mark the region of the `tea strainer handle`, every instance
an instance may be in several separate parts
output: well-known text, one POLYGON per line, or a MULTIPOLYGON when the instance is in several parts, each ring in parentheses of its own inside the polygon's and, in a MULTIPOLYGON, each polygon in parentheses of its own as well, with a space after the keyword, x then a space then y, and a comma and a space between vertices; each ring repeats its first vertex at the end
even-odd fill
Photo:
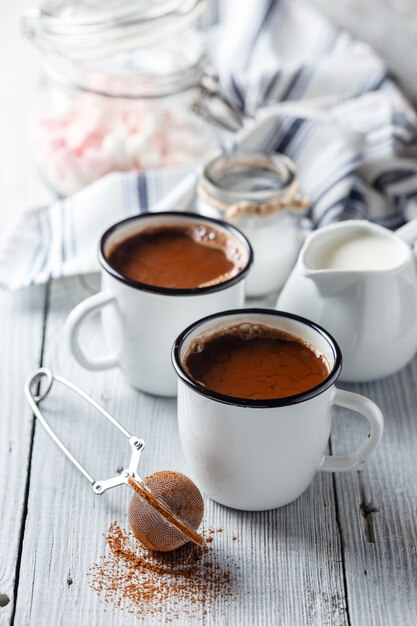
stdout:
POLYGON ((91 484, 95 493, 100 494, 109 489, 124 484, 128 484, 129 476, 141 480, 137 474, 141 453, 145 445, 143 440, 131 434, 109 413, 85 392, 73 383, 58 375, 54 375, 48 368, 39 368, 30 375, 26 381, 24 388, 25 394, 35 416, 39 420, 43 427, 56 444, 73 464, 91 484), (99 481, 95 480, 77 459, 73 455, 54 431, 40 410, 38 404, 49 394, 54 381, 59 382, 80 396, 97 410, 127 438, 132 449, 129 466, 118 475, 109 479, 99 481), (41 386, 42 380, 46 386, 41 386), (39 383, 39 389, 34 390, 39 383))

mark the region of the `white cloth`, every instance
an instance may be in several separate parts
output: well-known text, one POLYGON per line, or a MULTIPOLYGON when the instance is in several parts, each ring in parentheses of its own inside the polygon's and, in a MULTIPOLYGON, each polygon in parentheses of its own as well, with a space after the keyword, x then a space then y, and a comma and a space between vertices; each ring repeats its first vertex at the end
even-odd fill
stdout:
MULTIPOLYGON (((382 61, 369 47, 339 30, 309 6, 297 0, 257 0, 240 20, 233 24, 233 33, 224 31, 221 25, 216 27, 215 63, 219 73, 223 94, 249 116, 244 127, 225 150, 242 146, 285 153, 295 161, 303 193, 309 195, 312 201, 309 217, 314 228, 339 219, 368 218, 390 227, 396 227, 417 213, 417 118, 415 112, 388 75, 382 61)), ((111 174, 71 197, 41 209, 25 211, 11 224, 0 245, 0 284, 10 289, 43 283, 51 277, 66 276, 98 270, 96 251, 100 234, 111 224, 136 213, 148 210, 193 210, 195 186, 199 171, 172 168, 141 173, 111 174)))

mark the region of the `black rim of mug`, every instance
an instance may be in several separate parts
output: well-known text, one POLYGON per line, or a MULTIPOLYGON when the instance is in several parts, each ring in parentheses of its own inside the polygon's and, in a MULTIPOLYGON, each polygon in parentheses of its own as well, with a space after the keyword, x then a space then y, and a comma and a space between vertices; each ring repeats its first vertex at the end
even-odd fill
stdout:
POLYGON ((297 315, 277 310, 261 308, 250 308, 246 309, 235 309, 216 313, 203 318, 195 322, 182 331, 175 341, 171 353, 173 365, 180 380, 194 391, 206 397, 225 404, 249 408, 269 408, 290 406, 307 401, 321 394, 332 386, 340 375, 342 364, 342 353, 335 339, 322 327, 308 319, 297 315), (321 335, 331 347, 335 361, 329 375, 319 384, 305 392, 281 398, 263 399, 248 399, 222 394, 207 388, 190 377, 185 370, 181 362, 181 350, 184 342, 191 333, 197 328, 212 320, 230 317, 235 315, 244 316, 265 315, 290 319, 303 324, 309 327, 321 335))
POLYGON ((253 262, 253 250, 250 243, 244 234, 237 228, 231 224, 220 220, 195 213, 187 212, 166 211, 153 213, 149 212, 143 213, 129 217, 116 223, 107 229, 101 237, 98 252, 98 259, 100 264, 105 271, 118 280, 131 287, 140 290, 162 295, 175 296, 181 296, 202 295, 221 291, 238 283, 246 276, 253 262), (105 255, 104 248, 108 239, 113 233, 126 224, 143 219, 149 219, 162 222, 164 217, 177 217, 198 222, 211 224, 215 227, 225 230, 233 236, 246 249, 248 256, 245 266, 230 278, 222 282, 216 284, 203 287, 189 288, 170 288, 143 283, 127 277, 121 274, 110 264, 105 255))

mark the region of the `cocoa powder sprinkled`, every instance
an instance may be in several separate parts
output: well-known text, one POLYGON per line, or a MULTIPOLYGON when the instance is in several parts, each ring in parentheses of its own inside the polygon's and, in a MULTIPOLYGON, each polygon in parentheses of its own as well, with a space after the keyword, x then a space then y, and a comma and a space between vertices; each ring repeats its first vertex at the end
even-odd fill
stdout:
MULTIPOLYGON (((142 620, 151 615, 161 617, 161 621, 169 622, 183 617, 194 618, 202 617, 216 606, 219 601, 232 600, 234 596, 232 574, 216 562, 216 555, 214 549, 206 544, 202 546, 189 543, 171 553, 160 553, 148 551, 139 544, 131 533, 127 533, 116 523, 111 523, 106 538, 108 554, 102 557, 101 561, 91 567, 88 574, 90 587, 101 597, 102 601, 136 615, 138 619, 142 620)), ((236 576, 238 567, 232 564, 236 576)))

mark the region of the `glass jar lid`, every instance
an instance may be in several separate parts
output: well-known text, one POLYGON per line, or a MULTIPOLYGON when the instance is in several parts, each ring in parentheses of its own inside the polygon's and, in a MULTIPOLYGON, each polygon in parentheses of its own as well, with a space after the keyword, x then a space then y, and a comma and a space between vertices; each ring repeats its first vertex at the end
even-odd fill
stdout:
POLYGON ((198 186, 198 192, 201 199, 221 211, 229 219, 251 215, 268 215, 282 209, 289 208, 299 210, 305 210, 308 200, 299 195, 299 183, 297 178, 295 165, 292 160, 283 154, 246 151, 238 151, 229 155, 222 154, 206 164, 198 186))
POLYGON ((216 198, 230 204, 243 200, 248 200, 254 202, 262 202, 279 196, 292 185, 296 177, 295 166, 292 160, 282 154, 239 151, 231 155, 222 155, 212 160, 205 166, 203 174, 204 184, 208 191, 216 198))
POLYGON ((25 34, 42 50, 51 50, 61 53, 67 58, 80 59, 101 57, 120 50, 125 51, 140 46, 152 44, 167 38, 184 29, 203 12, 207 0, 83 0, 79 3, 75 0, 49 0, 42 5, 40 9, 32 9, 23 14, 22 23, 25 34))
POLYGON ((128 0, 82 0, 79 4, 73 0, 51 0, 39 10, 27 12, 22 19, 24 32, 40 50, 43 67, 47 75, 55 81, 68 87, 108 96, 126 98, 160 97, 180 92, 199 84, 208 63, 204 38, 195 28, 184 28, 205 8, 205 0, 128 0))
POLYGON ((42 63, 45 73, 56 82, 66 87, 110 97, 123 98, 156 98, 178 93, 195 86, 199 85, 208 63, 203 37, 195 30, 189 29, 163 42, 109 55, 99 58, 74 61, 56 52, 42 53, 42 63))

